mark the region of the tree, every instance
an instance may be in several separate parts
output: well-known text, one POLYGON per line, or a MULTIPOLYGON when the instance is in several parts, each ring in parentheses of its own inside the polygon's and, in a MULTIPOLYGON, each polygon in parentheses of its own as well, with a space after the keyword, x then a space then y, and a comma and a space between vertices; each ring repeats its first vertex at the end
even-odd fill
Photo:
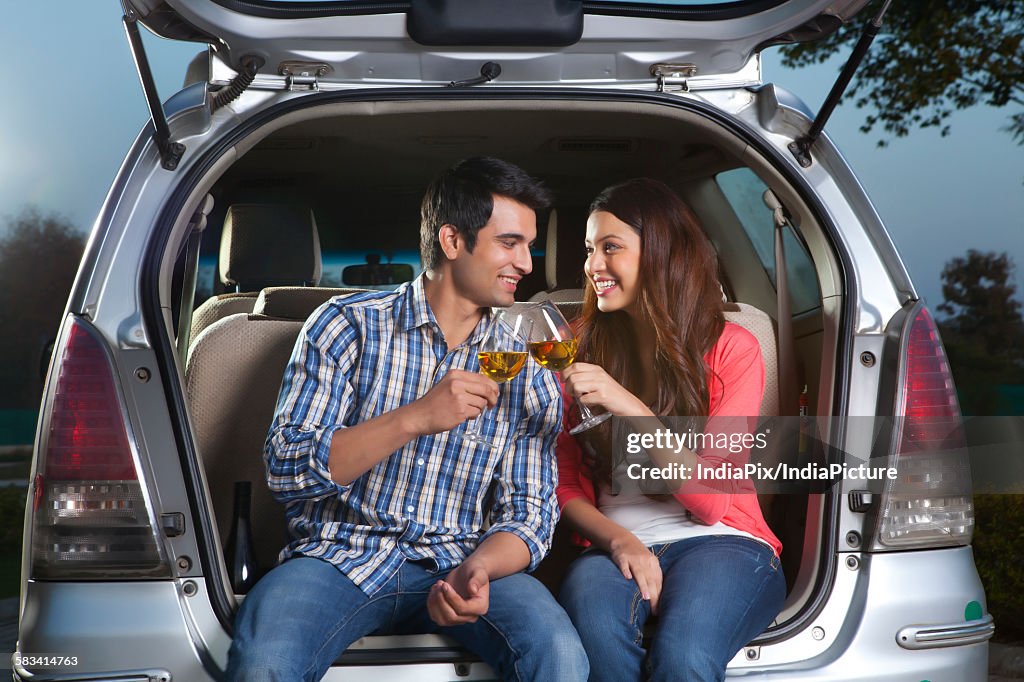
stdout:
POLYGON ((941 274, 944 301, 937 309, 948 317, 938 322, 966 413, 977 415, 994 413, 997 397, 994 386, 1005 383, 1019 383, 1024 381, 1024 319, 1021 314, 1021 303, 1014 299, 1016 287, 1013 283, 1014 264, 1007 254, 985 253, 969 250, 966 257, 954 258, 947 263, 941 274))
POLYGON ((0 341, 0 384, 6 388, 0 394, 0 408, 36 408, 40 399, 39 366, 44 347, 56 335, 84 247, 84 236, 66 219, 54 213, 43 215, 35 208, 26 208, 17 217, 6 219, 6 228, 0 241, 0 329, 4 329, 0 341))
MULTIPOLYGON (((944 137, 950 130, 947 120, 954 110, 964 109, 980 103, 999 108, 1009 105, 1024 106, 1024 3, 1020 0, 932 0, 928 2, 893 2, 887 11, 881 29, 846 93, 860 109, 871 104, 876 113, 867 114, 861 130, 867 134, 880 124, 885 132, 900 138, 907 135, 912 127, 939 127, 944 137)), ((848 55, 859 38, 864 23, 857 20, 823 40, 782 47, 784 66, 795 67, 824 62, 836 54, 848 55)), ((1012 113, 1006 129, 1019 144, 1024 144, 1024 112, 1012 113)), ((875 0, 862 11, 858 18, 873 17, 882 2, 875 0)), ((878 146, 888 144, 883 138, 878 146)))

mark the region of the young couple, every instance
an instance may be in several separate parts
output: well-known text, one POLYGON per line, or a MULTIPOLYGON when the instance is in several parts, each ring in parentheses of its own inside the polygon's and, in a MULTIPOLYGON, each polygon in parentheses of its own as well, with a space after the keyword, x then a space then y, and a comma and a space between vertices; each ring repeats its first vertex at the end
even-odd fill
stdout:
POLYGON ((437 632, 452 636, 509 680, 722 680, 727 661, 778 614, 785 590, 778 560, 779 543, 763 521, 752 489, 731 494, 678 488, 672 495, 647 495, 629 488, 612 495, 613 462, 607 425, 574 438, 568 434, 574 400, 619 416, 688 415, 757 415, 765 376, 758 345, 749 333, 724 321, 712 249, 690 210, 666 186, 651 180, 635 180, 607 189, 595 202, 587 226, 586 294, 579 327, 581 361, 561 373, 564 384, 532 363, 503 388, 478 372, 477 352, 492 308, 512 305, 518 281, 532 269, 530 246, 536 237, 536 213, 550 206, 549 192, 519 168, 494 158, 471 158, 442 173, 428 188, 420 210, 423 275, 392 293, 370 292, 330 300, 306 321, 288 366, 265 452, 269 488, 286 507, 292 539, 276 567, 249 592, 238 613, 227 672, 231 680, 319 680, 350 643, 367 634, 437 632), (571 567, 561 588, 560 604, 530 575, 549 548, 561 504, 561 516, 592 546, 571 567), (489 407, 495 408, 481 430, 497 447, 471 445, 460 438, 464 423, 489 407), (648 654, 641 646, 642 628, 652 613, 660 619, 648 654))

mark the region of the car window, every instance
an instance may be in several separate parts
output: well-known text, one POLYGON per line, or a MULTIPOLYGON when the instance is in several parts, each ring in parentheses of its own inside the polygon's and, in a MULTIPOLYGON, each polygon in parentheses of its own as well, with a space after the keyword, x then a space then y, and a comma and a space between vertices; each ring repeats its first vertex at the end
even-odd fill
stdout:
MULTIPOLYGON (((774 249, 774 223, 772 213, 763 202, 762 196, 767 187, 749 168, 739 168, 715 175, 716 181, 741 223, 772 283, 776 284, 774 249)), ((786 229, 783 234, 788 280, 794 314, 799 314, 819 307, 821 296, 814 265, 803 243, 794 235, 792 230, 786 229)))

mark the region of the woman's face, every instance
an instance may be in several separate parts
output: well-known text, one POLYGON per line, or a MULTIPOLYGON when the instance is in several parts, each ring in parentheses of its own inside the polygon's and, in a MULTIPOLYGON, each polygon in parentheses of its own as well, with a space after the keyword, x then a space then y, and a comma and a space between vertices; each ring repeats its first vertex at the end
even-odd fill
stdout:
POLYGON ((588 283, 596 292, 598 309, 603 312, 624 311, 630 314, 639 296, 639 270, 641 251, 641 241, 639 233, 630 226, 608 212, 596 211, 588 218, 585 245, 587 253, 585 268, 588 283))

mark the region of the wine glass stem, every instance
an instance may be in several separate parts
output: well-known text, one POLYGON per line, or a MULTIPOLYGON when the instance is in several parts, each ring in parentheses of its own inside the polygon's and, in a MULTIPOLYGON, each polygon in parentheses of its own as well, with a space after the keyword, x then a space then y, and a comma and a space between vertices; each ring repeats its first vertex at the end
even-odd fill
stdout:
POLYGON ((480 422, 483 417, 492 409, 487 407, 478 415, 468 422, 466 433, 475 436, 479 436, 480 422))

